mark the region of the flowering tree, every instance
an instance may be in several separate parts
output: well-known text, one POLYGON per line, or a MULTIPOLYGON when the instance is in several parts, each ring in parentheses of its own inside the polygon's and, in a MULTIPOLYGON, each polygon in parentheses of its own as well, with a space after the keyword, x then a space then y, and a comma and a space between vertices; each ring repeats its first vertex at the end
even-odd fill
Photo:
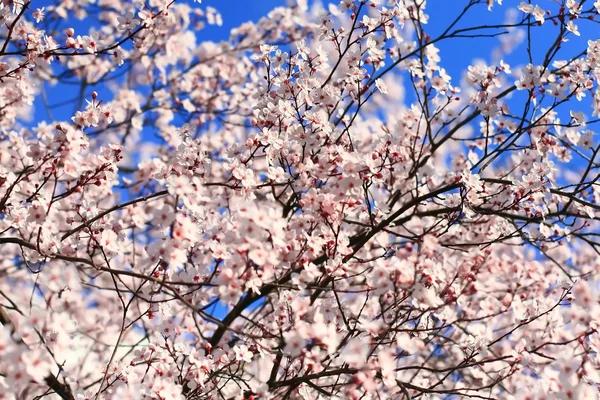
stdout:
POLYGON ((323 7, 300 1, 232 30, 229 41, 200 43, 195 32, 222 19, 214 8, 183 1, 66 0, 41 8, 26 0, 1 0, 0 9, 0 399, 457 399, 598 399, 600 334, 599 169, 593 127, 600 112, 600 41, 585 36, 584 29, 595 28, 600 2, 567 0, 529 2, 460 0, 462 13, 447 17, 443 27, 429 25, 425 0, 349 0, 323 7), (491 51, 491 62, 474 62, 460 79, 451 79, 439 57, 439 46, 462 37, 491 51), (74 85, 78 95, 61 103, 75 108, 71 119, 55 120, 48 95, 65 85, 74 85), (512 9, 503 23, 467 19, 482 7, 491 16, 512 9), (47 121, 26 119, 35 108, 47 113, 47 121), (520 47, 522 56, 511 69, 507 61, 520 47), (74 27, 73 18, 84 20, 90 31, 74 27))

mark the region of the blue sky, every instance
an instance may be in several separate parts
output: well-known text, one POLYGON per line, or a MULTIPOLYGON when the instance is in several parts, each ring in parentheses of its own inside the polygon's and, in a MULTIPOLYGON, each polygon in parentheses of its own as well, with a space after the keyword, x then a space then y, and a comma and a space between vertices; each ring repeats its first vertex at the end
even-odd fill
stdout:
MULTIPOLYGON (((199 40, 219 41, 228 39, 230 30, 247 21, 257 21, 275 7, 285 5, 286 1, 278 0, 203 0, 201 5, 190 0, 177 0, 178 3, 187 3, 194 7, 213 7, 221 13, 223 20, 223 26, 208 26, 198 34, 199 40)), ((78 95, 78 86, 59 85, 55 86, 47 86, 49 104, 59 103, 78 95)), ((49 119, 42 102, 37 99, 34 117, 27 125, 35 126, 38 122, 49 119)), ((89 28, 89 20, 79 21, 75 19, 71 19, 64 25, 76 28, 76 34, 85 35, 89 28)), ((73 114, 73 103, 53 111, 54 118, 58 120, 69 120, 73 114)), ((34 0, 31 8, 46 7, 56 2, 49 0, 34 0)), ((90 98, 91 91, 96 90, 102 95, 101 88, 96 87, 86 90, 86 98, 90 98)))
MULTIPOLYGON (((199 40, 219 41, 228 39, 230 29, 248 21, 257 21, 275 7, 288 4, 287 0, 203 0, 201 6, 191 0, 176 0, 180 2, 185 2, 194 7, 215 7, 223 16, 223 26, 209 26, 198 34, 199 40)), ((485 39, 458 38, 438 43, 443 66, 450 75, 455 86, 459 84, 462 74, 474 59, 483 59, 488 62, 492 61, 490 55, 494 47, 498 47, 499 39, 483 38, 485 39)), ((434 37, 443 31, 469 0, 428 0, 427 11, 431 18, 426 27, 430 35, 434 37)), ((511 9, 519 15, 523 15, 515 9, 521 0, 504 0, 504 6, 495 5, 493 12, 489 12, 484 3, 472 8, 455 28, 486 24, 490 25, 500 23, 505 19, 507 11, 511 9)), ((540 61, 544 54, 544 50, 553 39, 553 35, 556 29, 550 22, 540 29, 534 29, 534 60, 540 61)), ((574 54, 585 47, 585 40, 599 36, 596 26, 589 22, 581 26, 582 36, 564 45, 564 55, 574 54)), ((77 95, 77 86, 59 85, 48 90, 49 103, 57 103, 77 95)), ((526 59, 525 46, 521 45, 516 52, 504 59, 512 66, 525 63, 526 59)), ((54 117, 58 119, 70 119, 73 111, 73 105, 56 110, 54 117)), ((78 34, 83 34, 87 29, 87 21, 69 20, 68 24, 75 27, 78 34)), ((39 102, 34 117, 33 125, 42 120, 47 119, 47 114, 39 102)), ((552 0, 537 0, 542 7, 557 8, 552 0)), ((51 4, 50 0, 33 1, 35 7, 51 4)), ((89 88, 85 96, 89 98, 91 91, 99 88, 89 88)), ((324 0, 325 5, 330 1, 324 0)))

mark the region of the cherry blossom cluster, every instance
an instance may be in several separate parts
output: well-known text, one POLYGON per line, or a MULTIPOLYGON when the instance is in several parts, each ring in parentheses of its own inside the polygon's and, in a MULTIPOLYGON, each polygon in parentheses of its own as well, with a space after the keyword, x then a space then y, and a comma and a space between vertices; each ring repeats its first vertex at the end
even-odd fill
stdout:
POLYGON ((198 30, 224 22, 216 9, 186 1, 65 1, 41 8, 26 0, 3 0, 0 9, 0 399, 333 399, 494 398, 517 399, 600 399, 600 294, 598 144, 594 127, 600 110, 600 41, 585 34, 600 16, 600 2, 561 0, 555 2, 467 1, 461 12, 434 29, 426 0, 344 0, 323 6, 299 0, 231 30, 227 41, 201 41, 198 30), (452 77, 444 61, 444 43, 458 38, 501 44, 493 56, 467 64, 462 77, 452 77), (482 9, 491 16, 510 10, 506 23, 468 20, 467 16, 482 9), (65 85, 76 85, 79 95, 62 103, 48 100, 65 85), (89 31, 76 31, 69 23, 74 17, 89 22, 89 31), (538 49, 534 34, 552 35, 547 48, 538 49), (47 121, 26 119, 34 110, 47 112, 47 121), (54 119, 65 104, 74 110, 66 118, 54 119))

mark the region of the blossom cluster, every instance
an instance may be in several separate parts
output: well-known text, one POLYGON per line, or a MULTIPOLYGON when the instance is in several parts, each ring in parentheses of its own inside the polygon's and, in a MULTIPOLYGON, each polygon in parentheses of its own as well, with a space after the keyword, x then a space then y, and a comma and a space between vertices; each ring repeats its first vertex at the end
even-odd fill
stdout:
POLYGON ((208 24, 223 24, 217 9, 178 1, 66 1, 35 9, 30 1, 0 1, 0 380, 0 399, 42 398, 57 399, 410 399, 415 398, 600 399, 600 294, 598 146, 594 129, 600 109, 600 42, 582 33, 600 12, 600 3, 570 0, 551 2, 470 1, 447 29, 432 29, 426 0, 346 0, 324 7, 301 0, 233 29, 225 42, 200 41, 196 33, 208 24), (443 43, 453 39, 492 40, 507 32, 503 48, 523 49, 527 57, 479 60, 466 67, 462 79, 453 78, 443 62, 443 43), (55 120, 45 90, 76 83, 81 89, 71 116, 55 120), (461 18, 481 7, 492 15, 509 8, 519 13, 511 22, 464 27, 461 18), (535 58, 531 32, 549 32, 557 38, 535 58), (68 24, 73 17, 92 22, 89 32, 78 32, 68 24), (35 106, 48 111, 48 121, 26 121, 35 106), (563 50, 566 42, 580 50, 577 56, 563 50))

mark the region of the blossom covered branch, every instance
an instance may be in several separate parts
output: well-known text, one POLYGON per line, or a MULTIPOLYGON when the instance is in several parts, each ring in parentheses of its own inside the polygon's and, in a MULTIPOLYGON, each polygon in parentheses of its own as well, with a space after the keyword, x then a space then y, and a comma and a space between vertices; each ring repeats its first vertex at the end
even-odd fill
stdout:
POLYGON ((600 252, 600 193, 595 126, 600 120, 600 40, 589 36, 600 14, 600 1, 519 2, 508 0, 464 0, 453 14, 435 23, 434 0, 344 0, 323 6, 300 0, 233 29, 225 42, 201 40, 204 26, 223 24, 217 9, 182 1, 66 1, 38 9, 33 1, 3 0, 0 9, 0 399, 408 399, 595 399, 599 394, 600 252), (480 60, 467 65, 462 77, 451 77, 441 49, 455 41, 481 46, 480 60), (87 22, 89 32, 70 26, 73 17, 87 22), (26 119, 36 110, 48 119, 26 119), (67 86, 72 97, 55 96, 67 86))

